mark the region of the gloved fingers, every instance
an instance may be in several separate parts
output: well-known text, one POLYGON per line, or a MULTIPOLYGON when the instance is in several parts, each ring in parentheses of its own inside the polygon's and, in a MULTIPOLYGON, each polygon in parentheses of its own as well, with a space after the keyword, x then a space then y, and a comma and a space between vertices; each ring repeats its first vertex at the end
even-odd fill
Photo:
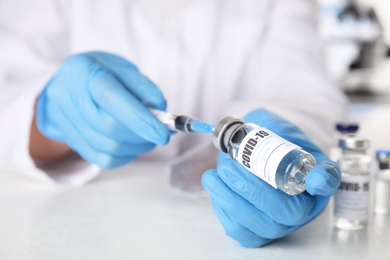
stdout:
POLYGON ((298 138, 303 139, 307 138, 305 134, 296 126, 278 115, 271 112, 265 109, 258 109, 250 112, 242 118, 247 122, 251 122, 257 124, 262 127, 264 127, 279 135, 283 137, 287 135, 287 137, 292 135, 298 138))
POLYGON ((252 122, 268 129, 285 139, 301 147, 306 151, 313 154, 314 157, 321 156, 326 157, 320 149, 310 141, 304 132, 295 125, 279 116, 265 109, 257 109, 247 114, 244 118, 247 122, 252 122))
POLYGON ((296 226, 301 225, 306 222, 311 215, 310 213, 315 204, 315 199, 306 193, 293 196, 288 195, 281 191, 274 188, 270 185, 245 169, 245 168, 235 161, 231 159, 227 159, 219 162, 217 170, 217 174, 226 185, 232 190, 265 214, 271 219, 277 223, 289 226, 296 226))
POLYGON ((128 135, 132 137, 128 139, 129 143, 119 142, 115 140, 110 137, 116 135, 112 132, 111 136, 106 136, 96 131, 88 125, 84 124, 84 118, 79 115, 79 111, 72 108, 66 109, 66 112, 60 108, 54 114, 58 115, 62 113, 63 117, 67 118, 67 122, 72 125, 74 129, 76 129, 81 136, 90 147, 97 152, 109 155, 115 157, 136 157, 137 155, 147 153, 155 147, 155 144, 149 142, 143 139, 130 131, 128 131, 128 135))
POLYGON ((306 178, 306 191, 312 195, 331 196, 338 188, 341 181, 341 173, 337 163, 329 160, 322 160, 311 170, 306 178))
POLYGON ((150 107, 155 108, 161 110, 165 110, 167 105, 166 106, 166 101, 162 93, 158 87, 149 79, 138 71, 132 70, 134 71, 125 71, 121 73, 117 70, 116 75, 119 79, 130 92, 139 100, 143 103, 150 107))
POLYGON ((312 195, 328 196, 334 193, 337 189, 341 181, 341 173, 339 168, 337 164, 329 159, 321 150, 309 141, 296 140, 293 136, 289 141, 299 145, 306 151, 310 153, 315 157, 317 165, 311 170, 306 178, 306 191, 312 195))
MULTIPOLYGON (((65 142, 85 160, 97 165, 104 169, 110 169, 118 167, 128 163, 134 160, 136 156, 114 156, 101 152, 94 150, 81 134, 79 133, 78 129, 73 126, 69 120, 62 120, 63 123, 59 126, 63 132, 70 133, 66 135, 65 142)), ((63 111, 58 111, 58 113, 54 113, 59 116, 66 117, 62 112, 63 111)))
POLYGON ((135 65, 123 58, 118 56, 107 53, 97 52, 92 52, 87 54, 92 57, 102 65, 110 70, 117 78, 139 101, 152 107, 157 109, 164 110, 166 109, 166 102, 164 97, 162 93, 158 87, 139 71, 135 65))
POLYGON ((95 51, 91 51, 93 52, 88 52, 83 55, 86 55, 92 58, 103 66, 106 67, 114 66, 123 67, 127 69, 138 70, 138 68, 132 63, 125 59, 120 56, 105 52, 95 51))
MULTIPOLYGON (((116 157, 135 157, 141 154, 147 153, 153 149, 156 145, 147 141, 143 140, 139 137, 132 137, 138 142, 134 143, 123 143, 109 138, 95 131, 88 126, 78 127, 74 125, 78 130, 81 135, 91 148, 98 152, 110 155, 116 157)), ((129 135, 135 136, 133 133, 129 132, 129 135)))
MULTIPOLYGON (((55 140, 59 142, 64 142, 63 131, 60 131, 60 127, 56 124, 56 120, 51 117, 52 113, 46 113, 45 110, 48 105, 52 102, 47 96, 47 89, 45 88, 40 95, 37 101, 36 110, 36 121, 37 127, 42 134, 51 139, 55 140)), ((58 104, 54 102, 53 106, 53 110, 58 109, 57 105, 58 104)), ((56 118, 58 118, 62 115, 56 115, 56 118)))
POLYGON ((101 69, 90 78, 90 89, 92 97, 99 107, 128 128, 137 133, 141 137, 146 140, 156 144, 165 144, 168 142, 170 135, 170 131, 135 97, 108 71, 101 69))
POLYGON ((212 198, 214 200, 223 208, 226 213, 232 219, 258 236, 267 239, 273 239, 283 237, 292 231, 292 228, 275 222, 268 216, 249 202, 230 189, 220 178, 215 170, 208 170, 203 174, 202 179, 203 186, 208 192, 212 198))
POLYGON ((218 154, 218 158, 217 159, 218 163, 221 161, 226 160, 224 159, 231 160, 231 158, 228 154, 223 152, 219 152, 218 154))
POLYGON ((140 145, 144 144, 148 142, 135 133, 130 129, 107 113, 103 110, 99 110, 93 102, 85 102, 79 106, 82 106, 83 113, 79 113, 79 111, 75 111, 83 117, 84 122, 87 122, 90 128, 103 135, 107 137, 120 143, 133 144, 140 145))
POLYGON ((308 192, 312 195, 320 195, 324 196, 331 195, 337 188, 341 180, 341 175, 337 165, 333 162, 315 145, 314 145, 300 129, 286 120, 264 109, 260 109, 251 112, 244 118, 251 122, 258 123, 263 126, 268 128, 287 140, 299 146, 304 150, 312 154, 315 158, 317 162, 317 166, 309 173, 306 179, 306 187, 308 192))
POLYGON ((46 97, 46 88, 41 94, 37 103, 37 110, 45 109, 45 106, 50 107, 50 113, 37 112, 37 125, 41 132, 51 139, 64 142, 63 131, 59 131, 60 127, 56 124, 63 121, 73 124, 83 136, 86 141, 96 150, 118 156, 125 156, 129 155, 134 156, 140 153, 145 153, 153 149, 155 145, 138 136, 114 119, 102 111, 97 110, 90 112, 95 106, 90 102, 83 102, 81 110, 86 113, 80 113, 80 109, 78 109, 74 106, 64 108, 61 103, 46 97), (92 124, 84 124, 90 120, 92 124), (57 119, 62 118, 61 121, 57 119))
POLYGON ((228 216, 222 208, 216 201, 212 199, 212 205, 215 213, 225 230, 226 235, 227 235, 240 243, 242 246, 254 248, 262 246, 272 241, 271 239, 266 239, 258 236, 246 228, 238 224, 228 216))

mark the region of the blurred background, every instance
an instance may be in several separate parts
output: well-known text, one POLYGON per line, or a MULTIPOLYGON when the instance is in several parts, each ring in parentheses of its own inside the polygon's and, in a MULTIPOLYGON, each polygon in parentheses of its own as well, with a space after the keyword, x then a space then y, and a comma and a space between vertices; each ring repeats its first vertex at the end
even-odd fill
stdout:
POLYGON ((351 102, 349 109, 348 120, 359 124, 359 133, 365 136, 371 140, 371 153, 378 149, 390 149, 390 102, 390 0, 318 0, 320 9, 320 29, 325 45, 327 69, 332 77, 346 93, 351 102))

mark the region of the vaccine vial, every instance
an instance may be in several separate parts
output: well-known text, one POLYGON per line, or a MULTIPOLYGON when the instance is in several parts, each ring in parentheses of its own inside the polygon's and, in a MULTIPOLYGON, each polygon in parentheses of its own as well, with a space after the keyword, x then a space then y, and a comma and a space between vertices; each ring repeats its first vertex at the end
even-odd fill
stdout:
POLYGON ((338 190, 337 191, 334 196, 334 208, 335 226, 340 229, 349 230, 357 230, 365 228, 367 224, 369 215, 370 188, 371 170, 371 158, 367 153, 370 144, 368 140, 362 137, 355 135, 345 135, 339 141, 339 145, 342 151, 342 154, 338 161, 339 166, 342 174, 342 180, 338 190))
POLYGON ((222 119, 215 127, 213 134, 213 142, 216 148, 228 154, 242 165, 246 169, 272 186, 290 195, 295 195, 303 192, 306 188, 305 182, 307 174, 316 165, 316 161, 314 157, 296 145, 286 140, 267 129, 251 123, 247 123, 238 118, 229 116, 222 119))
POLYGON ((390 215, 390 150, 376 150, 376 157, 378 164, 378 169, 376 173, 375 180, 375 194, 374 213, 380 215, 390 215))

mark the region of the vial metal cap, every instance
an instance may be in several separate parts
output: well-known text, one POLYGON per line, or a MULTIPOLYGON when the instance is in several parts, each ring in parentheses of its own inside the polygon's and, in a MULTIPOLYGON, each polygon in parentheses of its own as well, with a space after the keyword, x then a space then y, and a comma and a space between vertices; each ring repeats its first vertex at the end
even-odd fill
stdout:
POLYGON ((366 150, 369 148, 370 144, 369 140, 363 137, 354 135, 346 135, 348 136, 343 136, 339 141, 339 147, 343 149, 351 150, 355 150, 362 151, 366 150))
POLYGON ((376 150, 376 157, 379 164, 379 168, 382 170, 386 169, 390 169, 390 150, 386 149, 380 149, 376 150))
POLYGON ((228 117, 223 118, 215 127, 213 134, 213 143, 216 148, 226 153, 227 151, 227 147, 231 134, 240 126, 245 123, 242 119, 230 116, 226 116, 228 117))
POLYGON ((378 160, 390 161, 390 149, 380 149, 376 150, 376 156, 378 160))
POLYGON ((335 128, 336 128, 337 131, 341 133, 356 133, 358 131, 359 127, 360 126, 356 123, 337 123, 335 128))

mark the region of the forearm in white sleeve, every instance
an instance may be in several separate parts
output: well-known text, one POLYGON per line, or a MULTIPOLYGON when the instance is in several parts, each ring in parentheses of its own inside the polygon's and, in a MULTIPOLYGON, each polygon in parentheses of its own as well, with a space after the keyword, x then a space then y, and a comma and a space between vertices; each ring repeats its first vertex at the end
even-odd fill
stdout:
POLYGON ((299 126, 312 140, 326 152, 332 143, 333 126, 336 122, 341 120, 345 117, 346 105, 346 98, 336 84, 332 83, 326 74, 322 58, 322 47, 317 32, 317 19, 315 2, 310 0, 293 0, 287 1, 273 0, 267 23, 259 43, 259 47, 252 53, 242 79, 240 93, 236 101, 228 108, 233 112, 247 113, 255 108, 267 108, 299 126))
POLYGON ((75 186, 81 185, 97 176, 100 168, 80 160, 73 160, 67 163, 44 169, 38 167, 29 154, 29 144, 30 132, 36 98, 55 71, 60 62, 66 54, 66 25, 63 15, 60 11, 60 5, 58 1, 42 0, 38 1, 4 0, 0 2, 0 130, 0 172, 8 172, 30 177, 50 183, 58 183, 75 186))

